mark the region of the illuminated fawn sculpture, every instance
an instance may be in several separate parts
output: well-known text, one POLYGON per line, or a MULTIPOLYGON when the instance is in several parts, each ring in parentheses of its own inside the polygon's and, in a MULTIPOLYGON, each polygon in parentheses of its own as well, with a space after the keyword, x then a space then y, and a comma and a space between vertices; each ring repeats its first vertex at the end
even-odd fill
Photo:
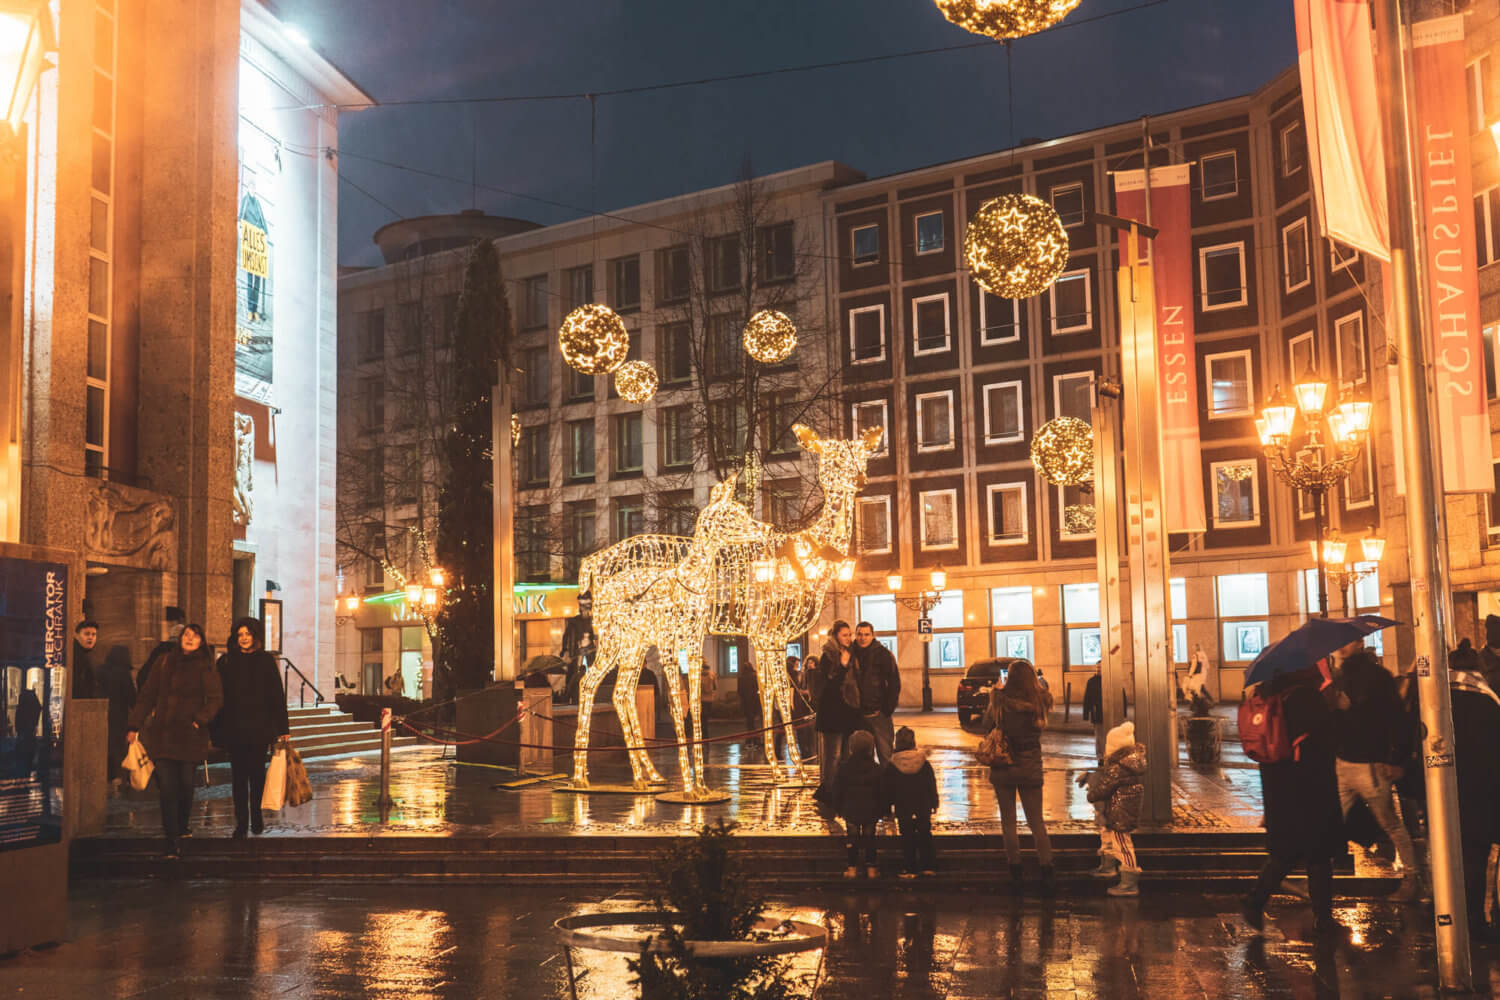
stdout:
POLYGON ((700 513, 692 539, 662 535, 635 535, 586 558, 580 564, 579 589, 593 592, 593 618, 600 651, 581 682, 572 788, 588 789, 587 760, 590 715, 597 687, 612 670, 618 670, 613 700, 625 739, 636 790, 664 782, 646 753, 635 706, 635 690, 648 648, 656 646, 666 677, 685 798, 702 800, 711 794, 703 783, 701 683, 703 641, 708 635, 743 636, 750 640, 767 729, 762 738, 775 781, 785 776, 774 750, 774 712, 779 708, 796 779, 805 775, 791 722, 791 693, 784 665, 785 645, 816 623, 834 579, 850 579, 854 499, 864 482, 867 459, 878 449, 882 431, 874 428, 853 441, 824 440, 802 425, 793 428, 802 447, 819 456, 819 481, 826 499, 818 521, 802 531, 788 534, 755 519, 734 497, 735 476, 713 487, 710 504, 700 513), (685 703, 676 665, 679 652, 688 660, 688 689, 685 703), (690 753, 686 734, 686 712, 694 719, 690 753))

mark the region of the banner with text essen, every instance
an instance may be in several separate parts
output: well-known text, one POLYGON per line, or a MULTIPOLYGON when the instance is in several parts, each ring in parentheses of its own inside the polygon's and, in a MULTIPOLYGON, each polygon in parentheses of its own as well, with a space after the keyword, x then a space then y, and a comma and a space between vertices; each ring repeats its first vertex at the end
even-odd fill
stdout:
MULTIPOLYGON (((1150 178, 1151 210, 1149 224, 1160 230, 1154 240, 1140 240, 1140 260, 1152 263, 1156 311, 1155 322, 1157 354, 1160 368, 1163 489, 1168 533, 1205 532, 1206 516, 1201 472, 1190 231, 1190 165, 1152 168, 1150 178)), ((1142 170, 1115 171, 1116 214, 1145 222, 1145 178, 1142 170)), ((1127 233, 1119 234, 1122 263, 1127 255, 1127 233)))
POLYGON ((1428 308, 1427 349, 1432 364, 1445 493, 1488 493, 1493 491, 1492 457, 1478 292, 1476 239, 1466 94, 1463 14, 1420 21, 1413 26, 1414 157, 1419 167, 1426 252, 1428 308))
POLYGON ((1383 129, 1377 94, 1369 0, 1293 0, 1308 158, 1316 208, 1326 236, 1385 261, 1390 260, 1388 207, 1383 148, 1383 129))

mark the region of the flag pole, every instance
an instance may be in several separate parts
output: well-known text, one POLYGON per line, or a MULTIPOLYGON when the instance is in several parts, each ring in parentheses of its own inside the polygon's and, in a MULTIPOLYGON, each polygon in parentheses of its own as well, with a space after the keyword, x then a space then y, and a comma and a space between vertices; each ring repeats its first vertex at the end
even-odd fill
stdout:
POLYGON ((1430 861, 1433 887, 1437 954, 1441 986, 1448 990, 1470 990, 1472 975, 1461 850, 1446 635, 1453 618, 1446 569, 1446 520, 1437 437, 1427 379, 1429 365, 1423 329, 1426 261, 1419 192, 1415 190, 1410 138, 1409 84, 1400 0, 1374 0, 1375 38, 1382 71, 1377 73, 1385 127, 1385 152, 1392 259, 1386 273, 1392 291, 1388 330, 1398 355, 1397 373, 1404 405, 1397 416, 1406 445, 1402 455, 1407 488, 1405 502, 1417 680, 1424 739, 1422 753, 1426 782, 1430 861))

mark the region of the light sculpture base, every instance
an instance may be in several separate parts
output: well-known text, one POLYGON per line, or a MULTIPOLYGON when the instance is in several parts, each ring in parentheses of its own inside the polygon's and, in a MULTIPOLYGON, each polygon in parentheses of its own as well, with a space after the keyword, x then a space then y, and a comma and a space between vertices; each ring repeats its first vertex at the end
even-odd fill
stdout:
POLYGON ((716 804, 729 801, 732 797, 728 792, 710 789, 700 793, 688 792, 678 790, 660 793, 655 796, 655 800, 659 802, 690 805, 716 804))
POLYGON ((657 794, 657 790, 668 786, 669 782, 664 780, 659 782, 649 782, 646 787, 640 787, 633 784, 615 783, 592 783, 580 785, 570 781, 554 786, 554 791, 564 793, 610 795, 650 795, 657 794))

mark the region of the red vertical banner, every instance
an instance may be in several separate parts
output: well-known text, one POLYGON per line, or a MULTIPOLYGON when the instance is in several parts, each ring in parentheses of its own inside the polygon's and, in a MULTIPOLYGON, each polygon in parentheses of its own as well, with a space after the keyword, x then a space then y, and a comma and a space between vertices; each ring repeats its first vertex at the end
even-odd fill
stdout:
POLYGON ((1465 71, 1463 14, 1426 20, 1413 25, 1414 156, 1418 164, 1426 253, 1428 308, 1425 336, 1434 378, 1445 493, 1488 493, 1493 491, 1492 460, 1480 314, 1465 71))
MULTIPOLYGON (((1155 322, 1160 381, 1163 484, 1167 530, 1171 533, 1204 532, 1207 527, 1201 468, 1190 227, 1190 168, 1187 164, 1153 168, 1150 175, 1150 225, 1160 230, 1154 240, 1140 240, 1141 261, 1152 264, 1156 311, 1155 322)), ((1146 221, 1145 177, 1142 170, 1115 172, 1116 213, 1122 217, 1146 221)), ((1124 261, 1127 234, 1120 233, 1120 252, 1124 261)))

